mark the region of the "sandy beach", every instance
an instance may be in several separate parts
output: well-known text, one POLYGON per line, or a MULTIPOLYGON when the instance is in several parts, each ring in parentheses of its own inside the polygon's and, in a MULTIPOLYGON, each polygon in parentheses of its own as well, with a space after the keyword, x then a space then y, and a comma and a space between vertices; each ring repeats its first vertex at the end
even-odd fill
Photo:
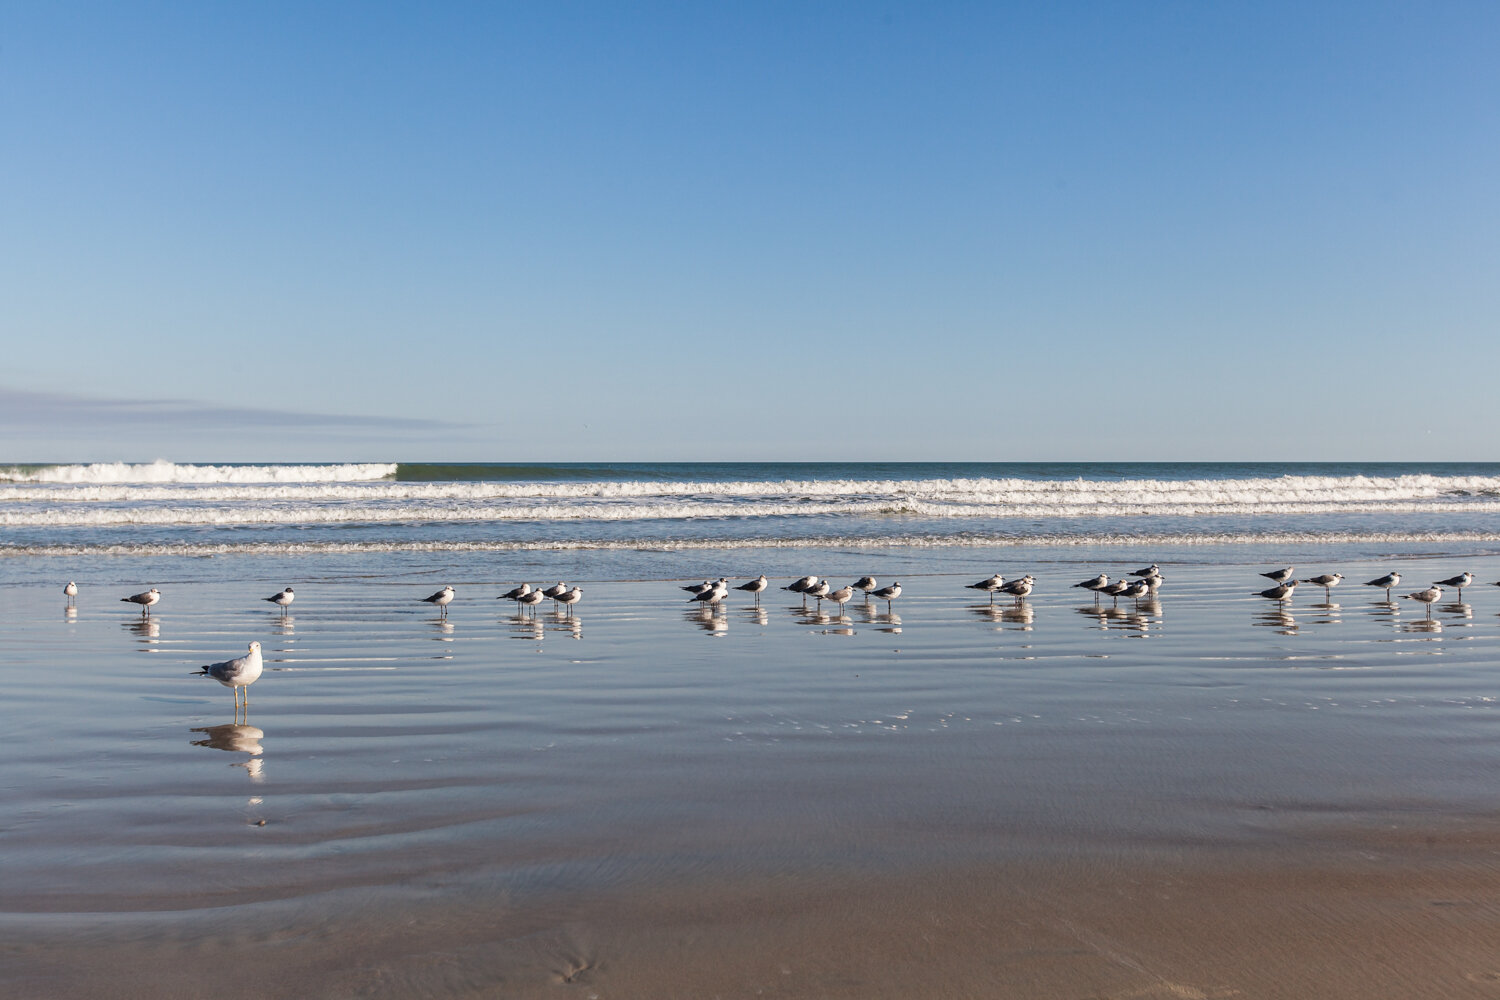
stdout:
MULTIPOLYGON (((590 582, 575 615, 517 616, 494 581, 462 580, 446 620, 417 600, 433 588, 382 579, 308 584, 284 619, 253 583, 166 583, 152 618, 85 590, 76 613, 36 588, 6 588, 5 674, 4 993, 20 996, 196 996, 208 980, 222 996, 721 996, 1489 996, 1499 992, 1495 655, 1500 597, 1492 590, 1424 612, 1364 589, 1298 602, 1284 612, 1251 598, 1253 568, 1179 566, 1157 602, 1114 610, 1062 585, 1076 575, 1060 567, 1029 601, 990 604, 952 573, 912 578, 891 613, 880 603, 819 611, 780 591, 711 614, 687 607, 674 582, 590 582), (267 667, 238 723, 228 690, 188 672, 253 640, 264 643, 267 667)), ((1422 579, 1448 564, 1406 560, 1403 570, 1422 579)))

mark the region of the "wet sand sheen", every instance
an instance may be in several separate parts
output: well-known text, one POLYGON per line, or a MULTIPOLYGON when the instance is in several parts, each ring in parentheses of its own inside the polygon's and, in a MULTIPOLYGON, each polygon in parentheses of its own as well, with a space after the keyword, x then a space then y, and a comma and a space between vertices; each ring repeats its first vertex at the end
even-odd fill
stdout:
POLYGON ((1481 959, 1496 952, 1495 686, 1500 601, 1438 608, 1436 630, 1417 613, 1349 594, 1339 607, 1262 608, 1230 570, 1179 569, 1158 606, 1111 618, 1054 583, 1023 606, 984 607, 951 576, 911 580, 893 615, 851 605, 846 619, 806 613, 784 599, 707 616, 683 609, 671 584, 592 584, 575 620, 516 621, 492 585, 462 584, 446 625, 405 600, 433 589, 369 583, 301 587, 291 620, 252 606, 262 582, 168 590, 153 629, 86 604, 72 618, 18 589, 3 630, 9 755, 2 763, 6 990, 32 996, 200 995, 206 981, 221 995, 538 995, 576 987, 581 996, 1245 995, 1500 996, 1500 976, 1481 959), (246 727, 231 726, 228 692, 186 676, 186 667, 221 657, 256 637, 267 660, 246 727))

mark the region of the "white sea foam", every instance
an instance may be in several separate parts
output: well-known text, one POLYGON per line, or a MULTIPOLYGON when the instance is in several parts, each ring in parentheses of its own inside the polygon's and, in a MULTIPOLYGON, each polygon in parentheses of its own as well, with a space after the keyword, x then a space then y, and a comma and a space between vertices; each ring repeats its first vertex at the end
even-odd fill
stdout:
POLYGON ((351 482, 383 479, 394 475, 398 469, 394 463, 379 463, 320 465, 195 465, 158 460, 149 464, 103 463, 0 468, 0 483, 48 483, 71 484, 122 483, 272 483, 351 482))
POLYGON ((0 545, 0 557, 59 557, 104 556, 143 557, 176 556, 201 558, 225 555, 281 556, 445 552, 677 551, 822 548, 868 550, 891 548, 1136 547, 1256 545, 1279 546, 1339 544, 1412 544, 1465 545, 1500 542, 1500 532, 1290 532, 1257 533, 1220 532, 1132 534, 1047 534, 1019 536, 967 533, 948 535, 895 535, 872 537, 824 536, 731 539, 717 538, 651 539, 576 539, 545 541, 470 541, 458 540, 338 542, 143 543, 0 545))

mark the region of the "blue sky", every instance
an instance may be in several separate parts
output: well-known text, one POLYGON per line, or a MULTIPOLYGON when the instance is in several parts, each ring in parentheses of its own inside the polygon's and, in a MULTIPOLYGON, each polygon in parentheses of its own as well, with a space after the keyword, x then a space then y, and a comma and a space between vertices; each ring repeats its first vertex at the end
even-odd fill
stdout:
POLYGON ((1500 251, 1500 7, 1492 4, 1195 2, 1011 4, 11 4, 0 6, 0 337, 0 460, 1177 459, 1497 459, 1500 251))

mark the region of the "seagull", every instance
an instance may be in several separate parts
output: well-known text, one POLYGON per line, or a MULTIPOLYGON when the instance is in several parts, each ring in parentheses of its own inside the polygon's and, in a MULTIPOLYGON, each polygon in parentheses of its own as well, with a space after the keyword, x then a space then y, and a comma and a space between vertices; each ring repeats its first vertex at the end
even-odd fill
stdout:
POLYGON ((1000 590, 1005 593, 1014 596, 1017 602, 1029 595, 1032 591, 1035 578, 1029 574, 1002 586, 1000 590))
MULTIPOLYGON (((192 673, 199 676, 208 676, 225 686, 231 687, 234 691, 236 710, 240 707, 239 689, 246 688, 261 676, 263 668, 260 643, 252 640, 249 644, 247 655, 203 666, 192 673)), ((245 704, 248 708, 248 690, 245 690, 245 704)))
POLYGON ((1119 596, 1129 598, 1138 602, 1140 598, 1151 592, 1151 588, 1147 578, 1128 583, 1124 589, 1120 592, 1119 596))
POLYGON ((1155 563, 1150 566, 1130 573, 1131 576, 1143 577, 1155 575, 1159 574, 1159 568, 1155 563))
POLYGON ((1118 598, 1123 594, 1125 590, 1131 586, 1131 581, 1121 579, 1099 588, 1099 592, 1113 598, 1116 608, 1118 604, 1118 598))
POLYGON ((810 596, 818 599, 818 607, 821 608, 821 600, 829 593, 832 588, 830 583, 825 579, 810 587, 804 592, 806 596, 810 596))
POLYGON ((1005 583, 1004 577, 997 573, 991 577, 973 584, 965 585, 969 589, 981 590, 989 592, 991 603, 993 603, 995 591, 1000 589, 1005 583))
POLYGON ((76 582, 70 581, 63 589, 64 594, 68 598, 70 603, 76 598, 78 591, 76 582))
POLYGON ((768 579, 762 574, 758 578, 736 586, 734 589, 751 593, 754 595, 757 603, 759 602, 759 596, 768 586, 768 579))
POLYGON ((533 608, 541 602, 545 596, 543 590, 530 590, 514 599, 518 606, 533 608))
POLYGON ((1344 578, 1342 574, 1338 573, 1324 574, 1311 578, 1300 581, 1302 583, 1317 585, 1325 588, 1325 603, 1331 599, 1330 590, 1333 587, 1338 585, 1344 578))
POLYGON ((1295 568, 1293 565, 1288 567, 1274 571, 1259 574, 1278 584, 1285 584, 1293 577, 1295 568))
POLYGON ((842 616, 844 606, 853 595, 857 585, 852 584, 831 592, 826 595, 828 599, 838 604, 840 613, 842 616))
POLYGON ((900 596, 902 592, 902 588, 898 580, 891 585, 875 591, 871 594, 874 598, 887 601, 889 614, 892 601, 900 596))
POLYGON ((542 591, 544 597, 551 598, 555 603, 562 594, 567 592, 569 588, 565 583, 560 581, 554 586, 546 589, 542 591))
POLYGON ((287 587, 285 590, 270 597, 263 598, 263 600, 276 604, 281 607, 284 614, 286 608, 294 601, 294 593, 293 588, 287 587))
POLYGON ((711 581, 705 580, 700 584, 686 585, 679 588, 695 596, 708 590, 713 588, 715 584, 711 581))
POLYGON ((581 600, 582 595, 582 591, 580 587, 575 586, 558 597, 557 601, 570 609, 569 613, 571 616, 571 606, 581 600))
POLYGON ((1084 581, 1071 585, 1075 588, 1084 588, 1096 593, 1096 601, 1099 592, 1109 585, 1109 578, 1107 574, 1102 573, 1097 576, 1089 580, 1084 581))
POLYGON ((1386 601, 1390 602, 1391 590, 1398 585, 1401 579, 1401 574, 1397 572, 1393 572, 1368 582, 1364 585, 1379 588, 1386 590, 1386 601))
POLYGON ((1155 575, 1142 578, 1147 585, 1149 593, 1155 595, 1165 580, 1159 573, 1155 575))
POLYGON ((160 592, 154 587, 148 591, 122 598, 120 601, 134 603, 141 606, 143 616, 149 616, 149 608, 160 600, 160 592))
POLYGON ((454 589, 450 586, 445 586, 443 589, 425 598, 421 599, 422 602, 433 604, 439 607, 442 611, 443 616, 447 615, 446 607, 453 599, 455 595, 454 589))
POLYGON ((696 602, 706 604, 710 606, 716 605, 725 599, 728 589, 726 581, 722 580, 713 585, 710 589, 689 598, 689 602, 696 602))
POLYGON ((1441 586, 1436 584, 1428 589, 1405 595, 1401 595, 1403 599, 1411 599, 1427 605, 1427 617, 1431 618, 1431 605, 1435 603, 1441 598, 1443 591, 1441 586))
POLYGON ((806 593, 809 589, 817 584, 819 579, 817 576, 805 576, 782 588, 782 589, 803 595, 803 605, 805 608, 806 593))
POLYGON ((1438 581, 1437 585, 1457 588, 1458 594, 1458 601, 1462 603, 1462 592, 1464 588, 1471 585, 1474 578, 1472 573, 1466 571, 1458 576, 1446 580, 1438 581))
POLYGON ((1291 599, 1297 585, 1297 581, 1293 580, 1257 593, 1257 596, 1277 601, 1279 606, 1284 605, 1285 601, 1291 599))
POLYGON ((852 585, 855 589, 862 591, 868 595, 872 591, 878 587, 878 581, 872 576, 867 576, 862 577, 852 585))
POLYGON ((532 586, 528 583, 524 583, 495 599, 509 599, 515 601, 519 600, 532 592, 532 586))

